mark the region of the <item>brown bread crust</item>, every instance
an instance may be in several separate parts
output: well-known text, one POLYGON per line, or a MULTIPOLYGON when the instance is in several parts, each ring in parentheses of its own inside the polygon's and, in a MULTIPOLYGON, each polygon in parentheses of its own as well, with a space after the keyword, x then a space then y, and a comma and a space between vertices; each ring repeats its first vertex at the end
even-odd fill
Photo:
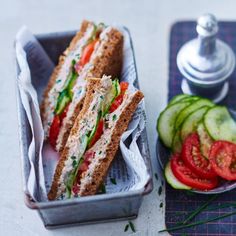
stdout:
POLYGON ((76 34, 70 43, 69 47, 65 50, 61 56, 60 56, 58 64, 54 69, 54 70, 50 78, 47 86, 44 92, 43 99, 42 103, 40 107, 42 120, 43 122, 46 121, 46 110, 49 105, 49 96, 48 96, 50 91, 53 87, 55 84, 60 70, 64 63, 66 55, 67 55, 69 51, 73 51, 76 45, 77 41, 78 41, 83 37, 85 32, 86 32, 87 28, 92 22, 91 22, 84 20, 81 25, 80 31, 76 34))
MULTIPOLYGON (((91 77, 101 78, 104 75, 111 75, 113 79, 114 78, 119 77, 121 72, 122 67, 123 49, 123 35, 117 30, 112 28, 110 32, 108 34, 108 41, 103 45, 102 52, 103 52, 101 56, 96 57, 94 62, 94 66, 92 70, 89 74, 88 76, 91 77)), ((63 135, 63 137, 58 150, 60 154, 64 148, 69 135, 71 129, 75 120, 79 114, 82 108, 83 102, 79 101, 74 111, 73 112, 73 116, 70 120, 70 124, 66 124, 66 131, 63 135)))
POLYGON ((91 180, 79 194, 81 196, 85 196, 92 195, 96 194, 96 193, 103 182, 106 176, 110 166, 114 158, 119 147, 120 138, 127 128, 133 114, 142 98, 144 97, 141 91, 137 91, 133 97, 130 103, 128 104, 119 117, 111 136, 111 140, 106 149, 106 158, 102 160, 100 164, 96 166, 94 172, 92 173, 91 180))
MULTIPOLYGON (((94 93, 96 89, 101 87, 101 80, 97 78, 91 78, 89 79, 88 79, 86 95, 85 94, 84 104, 82 109, 73 126, 70 135, 74 136, 75 132, 76 134, 80 128, 79 122, 86 114, 90 106, 90 105, 94 98, 94 93)), ((70 147, 67 143, 61 155, 55 171, 52 183, 51 188, 48 194, 48 198, 49 200, 53 200, 56 198, 59 185, 59 182, 62 171, 65 165, 65 161, 69 158, 68 155, 70 147)))

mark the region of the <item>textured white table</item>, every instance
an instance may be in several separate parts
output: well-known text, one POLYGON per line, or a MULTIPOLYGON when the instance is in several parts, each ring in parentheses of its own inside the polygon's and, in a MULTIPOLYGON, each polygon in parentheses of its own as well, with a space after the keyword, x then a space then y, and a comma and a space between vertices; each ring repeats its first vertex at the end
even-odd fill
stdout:
MULTIPOLYGON (((145 95, 148 122, 147 127, 150 147, 153 164, 153 173, 157 172, 157 165, 155 151, 156 132, 155 128, 157 116, 166 103, 168 67, 168 44, 170 27, 176 20, 193 19, 206 12, 211 12, 221 19, 236 20, 236 2, 232 0, 191 0, 160 0, 144 1, 138 0, 134 1, 128 0, 119 1, 105 0, 80 1, 76 0, 53 0, 49 1, 45 0, 38 1, 30 0, 10 0, 1 2, 0 9, 0 124, 0 148, 1 152, 0 179, 0 235, 78 235, 82 236, 89 235, 128 235, 131 231, 124 233, 126 221, 69 228, 50 231, 45 229, 37 213, 24 206, 21 182, 21 171, 20 167, 15 96, 14 83, 13 48, 13 39, 18 29, 24 24, 35 33, 42 33, 77 29, 84 18, 99 22, 123 24, 130 29, 133 40, 141 88, 145 95)), ((136 235, 157 235, 157 231, 164 227, 164 212, 158 207, 164 196, 164 191, 160 197, 158 191, 159 183, 154 179, 154 191, 144 199, 137 219, 133 221, 137 231, 136 235)))

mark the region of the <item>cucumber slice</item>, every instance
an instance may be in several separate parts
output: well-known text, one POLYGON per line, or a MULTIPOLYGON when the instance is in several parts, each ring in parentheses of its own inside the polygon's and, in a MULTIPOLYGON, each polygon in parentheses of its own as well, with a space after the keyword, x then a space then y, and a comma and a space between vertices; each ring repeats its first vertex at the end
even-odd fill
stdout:
POLYGON ((176 100, 175 97, 172 99, 168 105, 168 106, 171 105, 172 105, 179 102, 187 102, 185 101, 193 102, 200 99, 200 97, 196 96, 192 96, 188 95, 186 96, 182 96, 180 95, 185 95, 187 94, 183 94, 179 95, 176 95, 181 97, 176 97, 176 100))
POLYGON ((204 106, 200 108, 191 113, 184 121, 181 127, 180 137, 183 142, 187 137, 189 135, 194 132, 197 128, 198 124, 202 119, 204 115, 207 111, 209 108, 206 106, 204 106))
POLYGON ((200 99, 193 102, 193 103, 180 112, 176 120, 175 127, 176 129, 180 128, 180 127, 183 122, 189 115, 189 114, 198 109, 201 107, 206 106, 211 107, 215 105, 209 100, 207 99, 200 99))
POLYGON ((189 102, 181 102, 177 103, 167 107, 160 115, 157 122, 157 130, 161 139, 166 146, 170 148, 172 143, 173 137, 175 133, 175 124, 176 118, 181 110, 188 106, 191 103, 189 102))
POLYGON ((56 108, 54 112, 57 115, 61 114, 64 110, 67 105, 71 100, 68 94, 68 91, 67 90, 63 90, 59 95, 58 100, 57 98, 57 103, 56 108))
POLYGON ((174 175, 171 169, 170 162, 168 162, 165 168, 165 177, 167 181, 173 188, 177 189, 190 190, 191 188, 191 187, 184 184, 179 181, 174 175))
POLYGON ((215 140, 224 140, 236 143, 236 124, 234 120, 233 120, 226 107, 220 106, 215 106, 208 111, 204 117, 204 124, 209 135, 215 140))
POLYGON ((173 104, 180 101, 181 100, 185 98, 189 98, 191 96, 187 94, 180 94, 175 96, 170 100, 170 101, 168 105, 172 105, 173 104))
POLYGON ((204 125, 203 122, 200 122, 197 128, 197 132, 199 136, 200 142, 200 149, 203 156, 208 159, 209 155, 209 153, 211 146, 213 143, 213 141, 206 130, 204 125))
POLYGON ((100 121, 102 116, 102 112, 100 111, 98 114, 97 118, 96 123, 91 132, 88 136, 88 142, 87 140, 88 143, 88 147, 90 143, 96 132, 98 125, 99 121, 100 121))
POLYGON ((180 130, 177 130, 175 133, 174 137, 173 138, 172 145, 172 149, 173 153, 180 153, 182 149, 182 144, 180 136, 180 130))

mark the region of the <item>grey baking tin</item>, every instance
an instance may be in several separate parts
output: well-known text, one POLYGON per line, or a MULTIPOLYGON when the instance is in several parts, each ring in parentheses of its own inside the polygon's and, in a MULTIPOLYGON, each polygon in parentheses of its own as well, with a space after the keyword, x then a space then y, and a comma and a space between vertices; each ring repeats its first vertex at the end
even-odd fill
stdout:
MULTIPOLYGON (((70 226, 79 224, 83 224, 103 222, 118 220, 131 219, 137 217, 143 196, 151 192, 153 188, 150 155, 148 146, 146 129, 145 129, 138 140, 138 145, 148 170, 149 176, 149 181, 143 189, 134 191, 104 194, 66 200, 45 202, 37 202, 33 201, 29 194, 24 189, 25 203, 29 208, 37 210, 46 228, 50 228, 70 226)), ((26 184, 29 172, 29 162, 27 158, 29 144, 31 137, 31 133, 24 109, 20 99, 18 87, 17 88, 17 103, 19 127, 20 151, 20 155, 22 163, 23 177, 23 187, 26 184)), ((55 64, 56 64, 59 57, 68 45, 75 33, 75 31, 68 32, 54 33, 36 35, 36 37, 55 64)), ((139 88, 136 66, 135 64, 136 79, 135 86, 139 88)), ((35 87, 39 96, 43 88, 35 87)), ((131 37, 130 38, 130 43, 132 48, 134 62, 135 60, 131 37)), ((16 62, 16 72, 18 77, 19 71, 19 67, 16 62)), ((37 83, 45 87, 47 81, 37 83)), ((34 80, 38 77, 32 76, 32 84, 35 84, 34 80)), ((127 28, 125 28, 129 35, 130 37, 130 34, 127 28)))

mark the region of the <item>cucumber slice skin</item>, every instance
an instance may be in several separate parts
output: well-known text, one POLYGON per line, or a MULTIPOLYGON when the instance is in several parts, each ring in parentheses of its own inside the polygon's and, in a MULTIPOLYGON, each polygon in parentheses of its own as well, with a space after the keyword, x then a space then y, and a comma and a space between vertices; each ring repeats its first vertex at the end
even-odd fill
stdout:
MULTIPOLYGON (((179 102, 185 102, 190 101, 188 102, 193 102, 200 99, 200 97, 196 96, 192 96, 185 94, 182 95, 188 95, 186 96, 181 97, 183 98, 176 97, 176 99, 174 99, 175 97, 169 102, 168 106, 175 104, 179 102)), ((179 96, 181 95, 176 95, 179 96)))
POLYGON ((180 127, 189 114, 198 109, 201 107, 206 106, 210 106, 208 107, 216 106, 211 101, 207 99, 202 99, 202 98, 200 99, 195 101, 179 113, 178 117, 177 117, 175 125, 176 129, 180 128, 180 127))
POLYGON ((191 96, 187 94, 180 94, 175 96, 170 100, 171 101, 167 104, 170 105, 171 105, 182 100, 183 99, 188 98, 191 96))
POLYGON ((208 110, 204 117, 204 124, 207 131, 210 136, 213 140, 225 140, 231 142, 236 143, 236 124, 234 120, 231 116, 227 108, 223 106, 216 106, 208 110))
POLYGON ((211 146, 212 146, 213 142, 212 138, 210 137, 204 125, 203 121, 201 122, 200 122, 197 128, 197 132, 200 140, 200 149, 201 153, 204 157, 208 159, 209 158, 209 154, 211 146))
POLYGON ((180 111, 191 104, 190 102, 184 102, 180 103, 177 103, 167 107, 160 115, 157 122, 157 130, 160 138, 165 145, 167 147, 171 148, 171 146, 175 130, 175 121, 180 111))
POLYGON ((182 149, 182 142, 180 136, 180 130, 177 130, 175 133, 173 138, 171 148, 172 146, 172 152, 175 153, 180 153, 182 149))
POLYGON ((170 162, 171 161, 169 161, 166 166, 165 169, 165 177, 167 181, 172 187, 176 189, 189 190, 191 189, 191 187, 184 184, 179 181, 174 175, 171 169, 170 162))
POLYGON ((206 113, 209 108, 208 106, 204 106, 194 111, 190 114, 189 115, 184 121, 181 126, 180 132, 180 136, 182 143, 187 137, 187 136, 194 132, 197 128, 199 123, 203 118, 204 114, 206 113))

